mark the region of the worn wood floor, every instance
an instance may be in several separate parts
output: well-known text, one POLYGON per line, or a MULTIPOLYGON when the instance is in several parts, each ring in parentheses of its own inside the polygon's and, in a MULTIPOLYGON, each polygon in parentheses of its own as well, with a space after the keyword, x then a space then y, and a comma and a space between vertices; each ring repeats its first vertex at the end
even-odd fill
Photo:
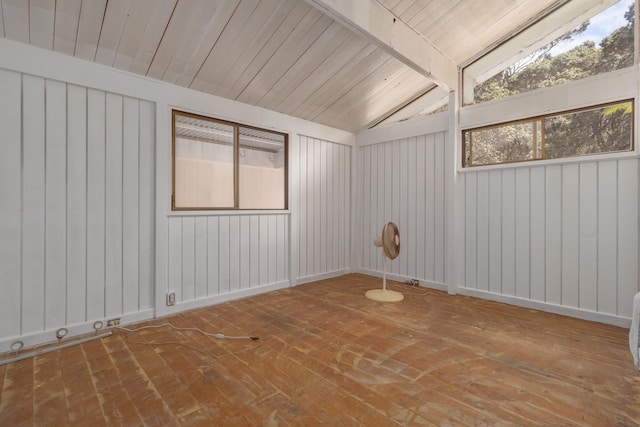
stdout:
POLYGON ((454 426, 494 425, 613 426, 640 426, 640 373, 633 366, 625 329, 500 304, 391 282, 391 287, 405 292, 404 302, 383 304, 364 299, 365 290, 378 288, 381 280, 361 275, 349 275, 176 315, 133 326, 170 324, 232 335, 259 335, 260 341, 218 339, 187 331, 176 331, 168 327, 131 332, 119 330, 113 336, 0 367, 0 426, 91 426, 112 425, 135 426, 287 426, 291 425, 370 426, 427 425, 454 426))

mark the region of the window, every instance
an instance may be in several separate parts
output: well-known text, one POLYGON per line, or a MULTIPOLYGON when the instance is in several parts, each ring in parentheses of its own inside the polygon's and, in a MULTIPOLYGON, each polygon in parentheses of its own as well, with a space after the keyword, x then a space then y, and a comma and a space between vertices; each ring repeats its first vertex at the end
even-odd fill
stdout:
POLYGON ((286 134, 257 128, 174 110, 172 114, 173 118, 173 173, 172 210, 227 209, 287 209, 287 161, 288 139, 286 134))
POLYGON ((632 66, 634 62, 634 27, 635 21, 634 0, 607 1, 597 0, 569 1, 544 18, 514 36, 463 69, 463 105, 479 103, 583 78, 632 66))
POLYGON ((489 126, 463 131, 464 155, 463 166, 467 167, 535 160, 564 158, 594 154, 627 151, 633 150, 633 101, 629 100, 612 104, 603 105, 567 112, 533 118, 520 121, 489 126))

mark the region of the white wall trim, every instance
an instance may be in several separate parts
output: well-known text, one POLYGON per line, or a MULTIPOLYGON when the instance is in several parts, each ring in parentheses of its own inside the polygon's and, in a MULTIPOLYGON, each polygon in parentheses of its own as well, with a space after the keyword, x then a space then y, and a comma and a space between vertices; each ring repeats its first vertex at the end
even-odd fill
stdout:
POLYGON ((513 169, 541 167, 553 165, 558 165, 614 160, 634 158, 639 158, 640 154, 637 152, 638 148, 638 143, 633 151, 606 153, 563 158, 527 161, 512 163, 496 164, 483 166, 463 167, 457 162, 458 173, 470 173, 482 171, 513 169))
POLYGON ((355 134, 291 116, 182 87, 55 52, 1 38, 0 43, 0 68, 41 76, 52 79, 155 102, 188 111, 214 116, 218 118, 282 131, 300 132, 346 145, 355 145, 355 134))
POLYGON ((297 285, 309 283, 317 281, 324 280, 341 276, 348 274, 352 272, 350 268, 345 268, 347 269, 343 269, 325 273, 316 275, 302 277, 297 279, 297 285))
POLYGON ((286 280, 284 281, 278 282, 253 288, 245 289, 198 299, 177 303, 173 306, 166 307, 161 316, 159 315, 156 317, 162 317, 189 310, 220 304, 226 302, 240 299, 265 293, 290 287, 290 282, 286 280))
POLYGON ((460 287, 457 292, 462 295, 484 299, 492 301, 504 303, 520 307, 533 309, 560 315, 572 317, 580 319, 608 324, 625 328, 629 328, 631 324, 630 318, 591 311, 578 308, 557 305, 544 302, 526 299, 513 296, 509 296, 473 289, 460 287))
MULTIPOLYGON (((448 289, 447 283, 426 280, 426 279, 411 277, 400 275, 387 273, 387 280, 390 280, 402 283, 407 285, 407 289, 410 290, 412 286, 408 284, 408 281, 412 279, 419 279, 419 286, 425 288, 433 289, 446 292, 448 289)), ((365 269, 361 268, 356 272, 366 275, 382 279, 383 277, 383 273, 375 270, 365 269)), ((380 287, 382 287, 382 282, 380 282, 380 287)))
POLYGON ((449 130, 449 112, 444 112, 431 115, 419 117, 408 121, 394 124, 378 128, 367 129, 359 131, 356 136, 357 140, 357 145, 360 147, 368 145, 382 143, 400 139, 403 139, 420 135, 425 135, 449 130))
MULTIPOLYGON (((96 332, 93 326, 95 322, 99 321, 103 322, 103 327, 97 331, 99 333, 114 329, 106 326, 108 320, 119 318, 121 326, 152 319, 154 318, 154 309, 146 309, 140 311, 126 314, 118 316, 118 315, 107 318, 93 320, 89 322, 85 322, 66 326, 60 326, 68 329, 68 335, 60 342, 66 342, 74 338, 84 335, 96 332)), ((59 328, 53 328, 45 331, 41 331, 34 333, 4 338, 0 340, 0 354, 6 353, 10 352, 12 343, 16 341, 22 341, 24 344, 23 352, 28 348, 38 345, 57 343, 56 332, 59 328)))
POLYGON ((460 129, 466 129, 507 122, 561 112, 596 105, 637 97, 638 84, 636 75, 638 67, 629 67, 623 69, 548 88, 543 88, 511 96, 507 98, 499 99, 460 108, 460 129))

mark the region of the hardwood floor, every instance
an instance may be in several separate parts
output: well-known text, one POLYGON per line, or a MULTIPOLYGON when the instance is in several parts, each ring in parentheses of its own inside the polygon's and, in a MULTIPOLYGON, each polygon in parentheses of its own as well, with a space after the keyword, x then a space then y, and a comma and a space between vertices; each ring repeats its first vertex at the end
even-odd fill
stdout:
POLYGON ((251 426, 328 425, 333 426, 474 425, 640 426, 640 372, 633 367, 626 329, 390 282, 391 287, 406 294, 403 303, 378 303, 365 299, 364 291, 380 287, 380 279, 354 274, 197 310, 132 326, 170 324, 230 335, 256 335, 260 340, 221 340, 191 331, 177 331, 167 327, 130 332, 118 330, 114 335, 0 367, 0 426, 71 425, 98 427, 102 425, 147 426, 251 426))

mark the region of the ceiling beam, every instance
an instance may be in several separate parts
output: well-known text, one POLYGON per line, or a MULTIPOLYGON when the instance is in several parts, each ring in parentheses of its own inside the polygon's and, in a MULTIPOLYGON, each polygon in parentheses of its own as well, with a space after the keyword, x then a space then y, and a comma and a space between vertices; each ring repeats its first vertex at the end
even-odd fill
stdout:
POLYGON ((375 0, 305 0, 310 4, 328 16, 341 23, 351 30, 363 35, 391 55, 413 69, 449 91, 457 90, 457 68, 456 64, 419 33, 403 22, 375 0))

